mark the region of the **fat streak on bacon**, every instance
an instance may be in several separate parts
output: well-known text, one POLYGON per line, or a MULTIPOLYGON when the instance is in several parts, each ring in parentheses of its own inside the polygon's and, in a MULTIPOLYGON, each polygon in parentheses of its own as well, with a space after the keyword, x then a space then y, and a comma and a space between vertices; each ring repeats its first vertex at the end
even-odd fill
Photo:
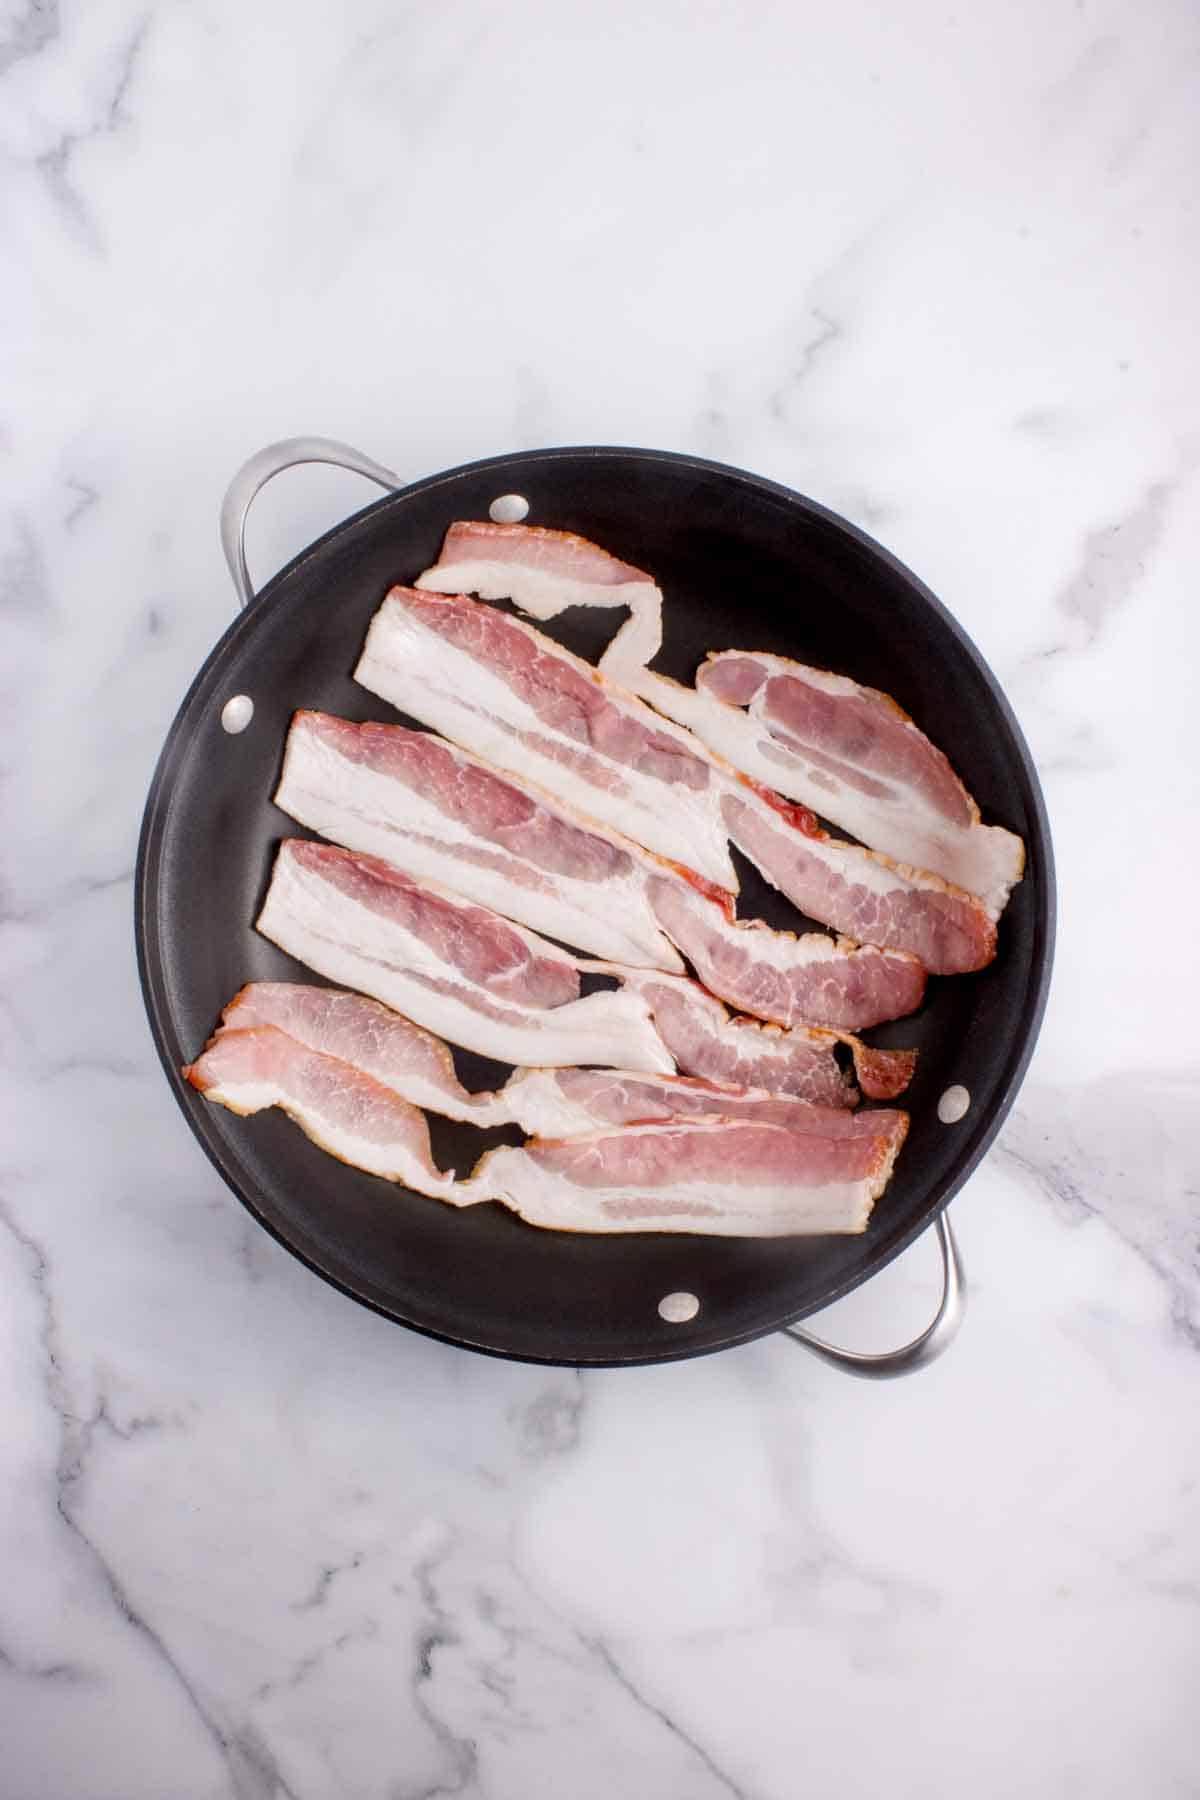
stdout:
MULTIPOLYGON (((649 876, 670 871, 667 864, 606 828, 585 823, 552 798, 428 732, 396 725, 354 724, 319 712, 297 712, 287 740, 276 804, 297 821, 346 847, 396 861, 410 874, 439 883, 519 923, 597 955, 637 965, 677 972, 684 966, 655 919, 646 893, 649 876)), ((732 911, 732 895, 722 901, 732 911)))
POLYGON ((689 727, 708 746, 746 774, 810 808, 869 845, 904 864, 930 871, 981 900, 995 921, 1024 868, 1024 845, 1015 833, 982 823, 979 808, 943 754, 888 695, 845 678, 771 653, 724 651, 710 654, 691 688, 622 659, 619 678, 666 716, 689 727))
POLYGON ((628 607, 630 614, 601 659, 600 668, 614 670, 626 660, 636 666, 651 661, 662 645, 662 596, 652 577, 574 533, 527 525, 464 521, 449 526, 437 563, 417 578, 417 588, 449 594, 474 594, 486 600, 509 599, 522 611, 543 621, 553 618, 569 607, 628 607))
POLYGON ((767 1237, 827 1233, 861 1233, 890 1175, 904 1127, 891 1126, 875 1135, 798 1133, 783 1125, 755 1119, 721 1118, 630 1125, 562 1140, 533 1140, 523 1147, 492 1150, 481 1159, 473 1176, 483 1190, 535 1225, 561 1230, 702 1232, 710 1235, 767 1237))
POLYGON ((372 692, 491 763, 552 791, 586 819, 596 819, 659 855, 690 868, 728 892, 737 889, 719 804, 724 781, 715 763, 689 734, 609 682, 600 672, 521 621, 473 599, 393 587, 372 620, 354 677, 372 692))
POLYGON ((472 1050, 512 1064, 601 1063, 670 1073, 673 1065, 639 997, 630 992, 600 992, 581 998, 580 970, 574 959, 535 935, 432 884, 417 881, 379 859, 293 838, 282 842, 257 928, 281 948, 332 981, 344 983, 400 1011, 418 1024, 472 1050))

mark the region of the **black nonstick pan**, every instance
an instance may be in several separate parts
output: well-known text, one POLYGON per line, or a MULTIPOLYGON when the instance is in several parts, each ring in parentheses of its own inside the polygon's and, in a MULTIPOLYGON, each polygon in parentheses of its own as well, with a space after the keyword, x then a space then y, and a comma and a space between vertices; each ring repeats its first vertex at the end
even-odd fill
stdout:
MULTIPOLYGON (((327 440, 292 440, 254 457, 232 484, 222 519, 227 552, 245 604, 198 674, 167 736, 146 806, 135 889, 139 967, 152 1030, 176 1098, 213 1163, 257 1219, 308 1266, 349 1294, 403 1324, 472 1349, 535 1361, 579 1365, 639 1364, 715 1351, 791 1325, 865 1281, 936 1221, 945 1263, 945 1291, 933 1325, 912 1345, 880 1359, 856 1359, 792 1331, 831 1360, 869 1375, 904 1373, 947 1343, 962 1308, 958 1264, 942 1211, 989 1147, 1017 1091, 1041 1023, 1055 932, 1053 865, 1045 808, 1029 752, 998 683, 956 621, 906 568, 863 533, 820 506, 765 479, 689 456, 622 448, 562 448, 488 459, 404 486, 385 469, 327 440), (277 1111, 243 1119, 206 1102, 180 1078, 234 992, 251 979, 315 979, 253 930, 278 840, 297 828, 271 805, 289 718, 302 706, 358 719, 389 717, 387 707, 350 678, 371 616, 391 583, 408 582, 433 561, 451 520, 517 514, 526 503, 529 522, 576 531, 656 576, 665 594, 665 646, 654 667, 685 680, 710 648, 771 650, 844 673, 893 695, 946 752, 989 819, 1022 834, 1027 870, 1001 922, 998 957, 982 974, 932 981, 921 1013, 868 1034, 876 1044, 918 1046, 918 1073, 904 1101, 913 1123, 894 1176, 863 1237, 757 1240, 662 1234, 607 1236, 538 1232, 496 1205, 455 1210, 351 1169, 324 1154, 277 1111), (335 461, 394 491, 326 534, 252 597, 241 543, 245 511, 264 479, 303 461, 335 461), (945 1123, 945 1094, 965 1089, 965 1116, 945 1123)), ((432 1120, 434 1155, 463 1174, 501 1133, 432 1120)), ((597 657, 620 617, 579 610, 551 623, 549 631, 581 654, 597 657)), ((797 915, 745 866, 740 912, 795 930, 797 915)), ((465 1053, 456 1059, 469 1087, 494 1086, 498 1068, 465 1053)))

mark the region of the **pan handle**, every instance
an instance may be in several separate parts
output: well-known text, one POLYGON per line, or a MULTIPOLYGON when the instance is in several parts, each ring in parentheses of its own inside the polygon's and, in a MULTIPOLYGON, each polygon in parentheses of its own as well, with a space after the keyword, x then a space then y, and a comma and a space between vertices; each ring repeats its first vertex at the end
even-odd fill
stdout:
POLYGON ((932 1361, 948 1348, 959 1330, 965 1312, 966 1290, 960 1253, 947 1216, 942 1212, 934 1223, 942 1258, 943 1280, 941 1301, 933 1320, 918 1336, 897 1350, 876 1354, 864 1354, 841 1349, 797 1327, 783 1327, 783 1333, 838 1370, 865 1378, 886 1379, 908 1374, 932 1361))
POLYGON ((291 438, 269 445, 250 458, 233 478, 223 500, 220 517, 220 532, 223 549, 241 608, 247 607, 255 596, 246 560, 244 538, 246 519, 255 496, 268 481, 290 467, 308 463, 321 463, 341 467, 363 476, 391 492, 403 485, 396 474, 349 446, 335 440, 315 436, 291 438))

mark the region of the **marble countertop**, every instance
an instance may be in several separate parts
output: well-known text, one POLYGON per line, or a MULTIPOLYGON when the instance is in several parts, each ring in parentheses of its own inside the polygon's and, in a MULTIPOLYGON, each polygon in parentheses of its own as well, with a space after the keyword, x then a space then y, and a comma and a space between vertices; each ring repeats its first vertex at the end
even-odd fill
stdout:
MULTIPOLYGON (((4 870, 0 920, 0 1736, 4 1800, 585 1800, 1181 1796, 1200 1786, 1193 1705, 1200 1668, 1200 1289, 1196 1269, 1200 1029, 1195 883, 1199 374, 1195 343, 1198 20, 1187 5, 1075 0, 1004 7, 629 0, 234 5, 14 0, 0 10, 0 599, 4 870), (259 444, 304 431, 339 437, 413 476, 508 448, 598 440, 689 449, 748 467, 811 494, 880 536, 955 610, 1004 681, 1040 765, 1056 837, 1062 896, 1057 975, 1040 1047, 1013 1119, 953 1208, 971 1283, 970 1315, 950 1354, 907 1383, 856 1384, 778 1338, 679 1366, 582 1374, 491 1362, 395 1329, 321 1284, 254 1226, 192 1142, 154 1060, 133 968, 131 875, 141 807, 163 732, 233 605, 214 520, 228 476, 259 444)), ((254 518, 250 561, 260 577, 368 495, 350 475, 304 470, 274 487, 254 518)), ((883 1347, 923 1320, 937 1275, 932 1241, 822 1319, 843 1342, 883 1347)))

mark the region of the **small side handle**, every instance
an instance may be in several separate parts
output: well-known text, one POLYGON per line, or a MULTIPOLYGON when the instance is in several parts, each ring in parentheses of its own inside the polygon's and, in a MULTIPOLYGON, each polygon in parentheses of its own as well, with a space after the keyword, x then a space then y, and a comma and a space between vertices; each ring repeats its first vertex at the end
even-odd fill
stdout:
POLYGON ((909 1374, 931 1362, 945 1351, 958 1333, 966 1309, 966 1289, 961 1259, 956 1241, 946 1213, 938 1215, 934 1226, 941 1253, 943 1278, 940 1304, 932 1321, 917 1337, 898 1349, 882 1353, 864 1354, 839 1348, 798 1327, 782 1327, 784 1334, 824 1361, 843 1372, 870 1379, 889 1379, 909 1374))
POLYGON ((308 463, 321 463, 344 468, 369 479, 388 491, 395 491, 403 484, 395 473, 346 444, 320 437, 296 437, 269 445, 252 456, 235 475, 228 488, 221 507, 220 530, 223 550, 241 607, 247 607, 255 596, 247 565, 244 538, 246 520, 253 500, 261 488, 278 474, 291 467, 308 463))

